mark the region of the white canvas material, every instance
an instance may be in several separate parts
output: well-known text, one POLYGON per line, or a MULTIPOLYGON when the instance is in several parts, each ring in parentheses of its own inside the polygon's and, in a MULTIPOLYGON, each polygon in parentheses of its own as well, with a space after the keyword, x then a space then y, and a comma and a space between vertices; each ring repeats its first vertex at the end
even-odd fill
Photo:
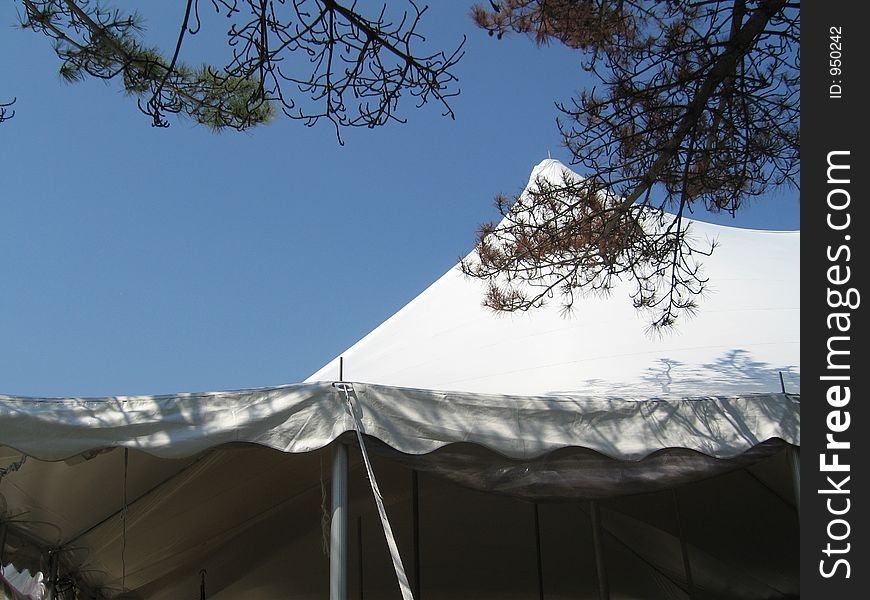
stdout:
MULTIPOLYGON (((342 353, 345 380, 428 389, 519 395, 546 395, 565 393, 593 396, 644 398, 671 398, 780 392, 780 372, 790 393, 800 393, 800 262, 800 233, 745 230, 694 221, 688 234, 703 245, 707 239, 719 243, 711 256, 698 258, 709 281, 696 315, 681 318, 675 331, 658 336, 648 334, 645 318, 631 305, 629 284, 617 284, 609 295, 578 298, 570 315, 564 315, 556 297, 542 309, 513 314, 495 313, 481 305, 485 285, 465 277, 456 266, 372 332, 342 353)), ((565 177, 578 178, 556 160, 545 160, 532 171, 530 187, 541 177, 557 186, 565 177)), ((332 381, 339 377, 338 356, 315 373, 306 381, 332 381)))
POLYGON ((43 582, 43 575, 39 572, 32 574, 26 569, 20 572, 11 564, 6 564, 0 563, 0 600, 44 600, 45 594, 45 586, 43 582))
MULTIPOLYGON (((473 443, 511 458, 528 460, 565 447, 585 447, 615 459, 638 460, 665 448, 686 448, 716 458, 734 457, 769 439, 778 438, 799 446, 799 402, 778 393, 731 396, 708 396, 674 400, 589 397, 569 395, 517 396, 434 391, 354 383, 366 433, 405 454, 424 454, 455 443, 473 443)), ((2 445, 42 460, 64 460, 94 449, 124 446, 164 458, 186 458, 223 444, 247 442, 290 453, 308 452, 326 446, 344 432, 355 430, 353 420, 344 409, 344 400, 330 383, 313 383, 255 390, 171 396, 94 399, 45 399, 0 397, 0 420, 3 424, 2 445)))
MULTIPOLYGON (((550 598, 594 598, 586 576, 575 585, 570 575, 588 549, 585 498, 628 498, 602 508, 613 598, 682 597, 680 539, 661 517, 680 489, 696 579, 716 597, 777 597, 793 593, 800 581, 791 568, 796 527, 786 447, 800 446, 799 233, 750 231, 693 223, 694 235, 715 237, 720 245, 704 264, 711 283, 695 317, 682 322, 677 333, 652 338, 620 286, 608 298, 581 298, 568 319, 554 305, 522 315, 496 315, 480 306, 482 287, 452 269, 390 319, 343 353, 344 379, 353 382, 355 415, 333 383, 339 379, 338 356, 301 384, 237 391, 109 398, 41 398, 0 396, 0 468, 29 457, 20 469, 4 476, 0 488, 0 521, 7 526, 7 554, 21 569, 44 570, 48 550, 60 548, 60 569, 93 597, 173 600, 199 592, 199 570, 207 569, 208 599, 323 598, 328 569, 320 552, 320 449, 361 429, 373 463, 366 466, 351 451, 350 513, 354 584, 396 595, 390 553, 408 558, 410 468, 421 474, 424 517, 436 519, 423 527, 424 597, 504 598, 539 597, 528 571, 530 501, 560 500, 542 508, 547 573, 550 598), (396 538, 380 559, 380 515, 389 510, 396 538), (372 507, 365 466, 377 472, 382 506, 372 507), (747 531, 766 532, 748 547, 742 543, 747 531), (122 447, 130 449, 129 474, 124 465, 122 447)), ((559 178, 565 167, 549 159, 537 167, 532 177, 559 178)))

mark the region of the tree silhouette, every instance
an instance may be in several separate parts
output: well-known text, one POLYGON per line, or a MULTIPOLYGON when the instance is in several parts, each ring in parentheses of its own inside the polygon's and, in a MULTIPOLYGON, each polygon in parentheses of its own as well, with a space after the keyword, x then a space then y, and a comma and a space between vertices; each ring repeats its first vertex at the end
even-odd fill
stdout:
POLYGON ((7 102, 0 102, 0 123, 10 119, 15 116, 15 111, 11 107, 16 101, 14 98, 7 102))
POLYGON ((691 239, 684 216, 697 207, 734 214, 746 201, 780 185, 799 185, 799 5, 782 0, 690 1, 646 2, 567 0, 505 0, 472 9, 476 23, 498 39, 511 32, 531 35, 538 44, 560 42, 583 53, 583 65, 601 85, 559 105, 563 142, 587 175, 582 181, 567 175, 562 182, 540 181, 536 189, 513 200, 500 196, 496 202, 504 220, 480 228, 476 257, 463 263, 465 273, 490 283, 485 303, 496 310, 515 311, 539 307, 556 294, 570 310, 578 292, 609 290, 617 278, 632 281, 634 306, 651 311, 652 328, 671 327, 680 314, 693 311, 706 283, 698 258, 713 251, 713 244, 691 239))
POLYGON ((49 36, 62 63, 61 74, 68 82, 90 77, 121 80, 126 91, 137 98, 139 107, 158 128, 168 126, 167 116, 182 113, 209 127, 242 130, 270 120, 278 110, 311 126, 324 119, 332 123, 340 140, 341 127, 374 127, 403 119, 395 113, 402 94, 414 96, 418 107, 430 101, 440 104, 447 115, 453 116, 448 100, 458 93, 451 70, 462 56, 462 44, 453 52, 420 53, 418 46, 424 39, 417 29, 425 10, 410 0, 389 5, 405 7, 393 21, 385 7, 367 17, 352 4, 329 0, 211 0, 206 4, 229 19, 227 38, 229 57, 224 66, 189 67, 179 59, 185 36, 197 34, 201 26, 199 0, 187 0, 174 53, 168 58, 141 41, 142 19, 136 13, 107 8, 95 0, 19 0, 25 8, 23 27, 49 36))
MULTIPOLYGON (((634 305, 650 311, 652 328, 670 327, 681 314, 693 311, 706 283, 699 259, 713 251, 713 243, 694 241, 685 217, 697 208, 735 214, 745 202, 781 185, 799 185, 799 4, 782 0, 670 0, 666 1, 544 0, 503 0, 471 9, 476 24, 496 37, 514 33, 529 35, 539 44, 561 43, 582 53, 582 66, 598 81, 595 87, 559 104, 561 136, 586 178, 539 182, 536 190, 512 199, 497 197, 502 222, 481 227, 475 257, 463 263, 465 273, 489 283, 485 304, 500 311, 529 310, 558 295, 565 309, 572 308, 577 293, 609 290, 618 278, 631 281, 634 305)), ((18 0, 25 8, 24 26, 53 38, 65 79, 119 78, 154 126, 167 127, 169 115, 183 113, 210 127, 241 130, 270 120, 279 111, 310 126, 323 120, 331 121, 340 142, 342 127, 374 127, 402 119, 397 112, 400 96, 411 95, 419 106, 433 101, 452 117, 449 99, 458 93, 453 68, 462 56, 462 44, 453 52, 424 52, 418 26, 426 10, 410 0, 390 0, 375 13, 363 14, 356 3, 333 0, 209 0, 208 7, 229 17, 229 60, 222 66, 189 67, 179 59, 185 37, 200 31, 200 0, 188 0, 173 55, 167 58, 141 41, 141 18, 86 0, 18 0)), ((0 121, 12 115, 7 105, 0 106, 0 121)))

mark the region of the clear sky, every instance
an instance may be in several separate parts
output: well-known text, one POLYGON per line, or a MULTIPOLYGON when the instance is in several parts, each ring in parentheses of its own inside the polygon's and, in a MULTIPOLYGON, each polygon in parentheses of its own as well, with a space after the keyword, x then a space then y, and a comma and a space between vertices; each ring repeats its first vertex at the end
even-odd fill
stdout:
MULTIPOLYGON (((58 396, 143 394, 259 387, 301 381, 402 307, 471 250, 478 224, 498 217, 491 201, 495 194, 520 192, 533 166, 550 155, 567 163, 570 157, 560 145, 554 104, 585 86, 578 54, 558 46, 538 48, 526 38, 493 39, 474 27, 469 15, 470 1, 433 2, 421 25, 431 47, 455 47, 466 34, 466 54, 457 69, 462 94, 452 102, 457 120, 445 119, 434 105, 415 110, 410 102, 400 108, 408 124, 345 132, 346 146, 339 146, 328 123, 311 129, 285 118, 247 133, 213 133, 180 119, 167 129, 154 129, 115 82, 62 83, 48 38, 17 28, 16 1, 0 4, 0 102, 17 96, 16 117, 0 126, 0 394, 58 396)), ((746 209, 737 219, 695 214, 700 219, 759 229, 799 228, 798 191, 782 190, 746 209)), ((140 3, 150 28, 145 35, 171 49, 184 3, 162 0, 140 3)))

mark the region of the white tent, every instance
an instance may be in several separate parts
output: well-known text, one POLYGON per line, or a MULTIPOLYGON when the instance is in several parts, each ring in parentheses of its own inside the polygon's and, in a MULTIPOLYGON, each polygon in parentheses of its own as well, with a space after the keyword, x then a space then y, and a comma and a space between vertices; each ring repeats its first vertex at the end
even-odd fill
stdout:
MULTIPOLYGON (((688 231, 698 241, 715 240, 719 245, 711 256, 701 259, 710 281, 696 317, 683 320, 675 333, 656 338, 647 332, 643 318, 632 306, 626 286, 617 286, 609 296, 584 298, 566 318, 556 299, 542 310, 517 314, 497 314, 481 306, 483 290, 479 282, 465 278, 457 267, 447 273, 405 307, 342 354, 346 379, 396 386, 502 394, 538 395, 565 392, 593 396, 650 397, 696 397, 778 391, 781 387, 779 373, 784 373, 788 391, 799 392, 799 266, 800 232, 755 231, 693 222, 688 231)), ((531 172, 530 187, 541 177, 558 186, 564 175, 577 176, 552 159, 543 161, 531 172)), ((310 377, 308 381, 331 381, 339 376, 338 357, 310 377)))
MULTIPOLYGON (((398 598, 391 562, 352 431, 363 433, 415 596, 419 598, 765 598, 797 595, 797 515, 788 461, 799 442, 798 234, 743 231, 695 223, 695 233, 718 236, 720 247, 706 263, 712 289, 696 318, 686 323, 679 335, 653 339, 617 289, 612 298, 583 300, 573 320, 553 310, 501 318, 480 308, 480 288, 453 270, 342 355, 348 387, 340 385, 337 358, 302 384, 234 392, 145 397, 43 399, 0 396, 0 518, 4 561, 48 573, 57 595, 76 588, 81 598, 126 597, 154 600, 193 597, 204 583, 206 598, 324 598, 329 594, 330 562, 321 550, 329 495, 332 491, 332 567, 345 575, 349 598, 398 598), (350 449, 349 481, 331 463, 350 449), (347 483, 349 498, 344 504, 337 490, 347 483)), ((548 160, 532 176, 552 177, 564 167, 548 160)))

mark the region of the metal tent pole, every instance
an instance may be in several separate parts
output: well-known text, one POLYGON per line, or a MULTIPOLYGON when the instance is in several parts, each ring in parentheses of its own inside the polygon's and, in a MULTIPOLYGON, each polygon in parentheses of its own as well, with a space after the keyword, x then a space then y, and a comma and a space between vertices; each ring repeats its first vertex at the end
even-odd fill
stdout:
POLYGON ((357 521, 357 538, 358 570, 359 574, 358 581, 359 600, 363 600, 365 587, 364 582, 364 560, 363 541, 362 516, 358 516, 357 521))
POLYGON ((8 528, 8 524, 4 521, 0 520, 0 567, 4 566, 3 565, 3 560, 5 557, 5 548, 7 536, 8 528))
POLYGON ((789 462, 792 478, 794 490, 794 497, 798 515, 800 515, 800 460, 799 447, 788 446, 787 451, 787 455, 789 462))
POLYGON ((341 443, 337 443, 333 449, 331 502, 330 539, 330 600, 347 600, 347 575, 348 503, 347 496, 348 474, 348 454, 347 447, 341 443))
POLYGON ((412 535, 413 549, 414 571, 414 578, 413 595, 416 600, 420 600, 421 596, 420 559, 420 502, 419 491, 420 487, 418 471, 412 470, 412 535))
POLYGON ((672 488, 672 495, 677 525, 682 557, 684 566, 684 572, 686 579, 688 596, 690 600, 695 597, 694 585, 691 568, 687 536, 682 518, 678 493, 677 488, 672 488))
POLYGON ((605 565, 603 549, 603 538, 599 505, 597 500, 590 500, 590 513, 592 524, 592 529, 594 553, 596 568, 596 573, 598 586, 599 600, 608 600, 610 598, 605 565))
POLYGON ((57 596, 58 564, 59 552, 53 550, 49 552, 49 578, 47 587, 46 600, 55 600, 57 596))
POLYGON ((536 548, 536 558, 537 574, 538 592, 539 600, 544 600, 543 570, 542 559, 542 546, 540 522, 539 506, 537 502, 534 502, 534 521, 536 548))

